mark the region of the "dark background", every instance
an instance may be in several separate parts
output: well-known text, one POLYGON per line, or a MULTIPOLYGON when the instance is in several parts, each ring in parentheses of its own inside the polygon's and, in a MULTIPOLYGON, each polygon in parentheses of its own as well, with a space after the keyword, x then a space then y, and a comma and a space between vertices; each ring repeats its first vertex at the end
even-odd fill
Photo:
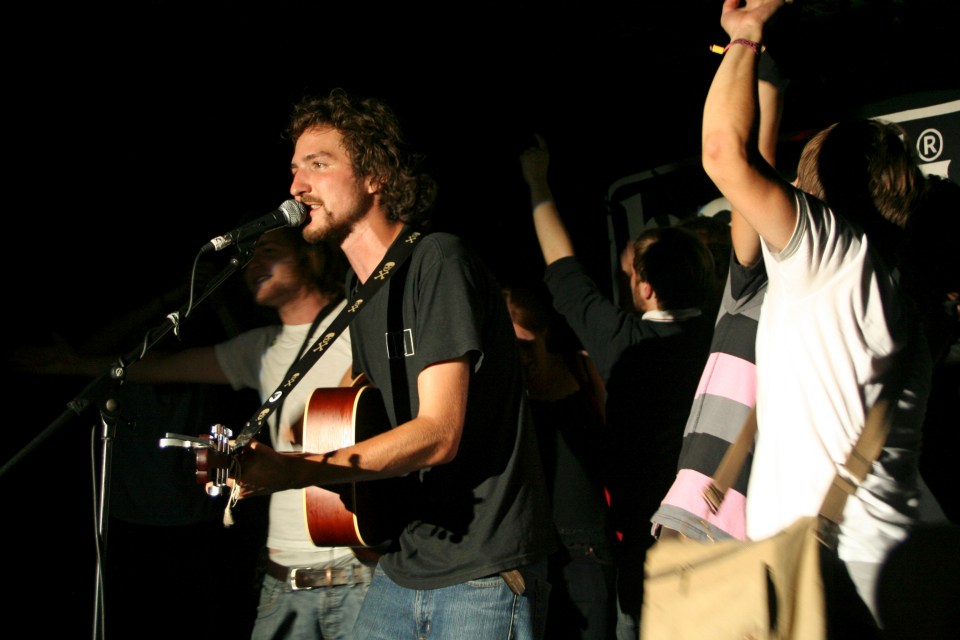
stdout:
MULTIPOLYGON (((3 312, 9 346, 47 341, 53 331, 74 344, 187 278, 200 246, 247 216, 266 214, 288 197, 290 145, 280 137, 292 103, 307 93, 327 93, 333 86, 383 98, 394 107, 440 185, 437 227, 459 233, 481 252, 500 278, 537 277, 542 266, 517 157, 538 130, 550 143, 556 197, 579 252, 602 283, 608 269, 606 189, 620 177, 698 158, 702 103, 719 59, 707 46, 728 41, 719 26, 720 0, 683 2, 495 3, 421 6, 417 3, 337 6, 316 2, 148 2, 92 5, 42 3, 5 10, 3 26, 6 220, 5 264, 9 283, 3 312)), ((936 102, 958 98, 958 9, 955 0, 798 1, 768 38, 768 47, 792 78, 783 128, 785 144, 846 115, 905 96, 930 93, 936 102)), ((48 429, 83 387, 81 381, 36 380, 7 374, 11 394, 4 462, 47 428, 45 440, 0 481, 8 501, 4 522, 5 549, 24 558, 9 586, 23 598, 13 602, 47 612, 43 622, 76 637, 88 634, 93 587, 90 488, 95 481, 89 460, 94 414, 48 429), (21 584, 25 574, 43 576, 21 584)), ((660 197, 682 217, 717 195, 701 179, 675 185, 665 179, 660 197)), ((162 316, 128 328, 132 341, 162 321, 162 316)))
MULTIPOLYGON (((467 5, 418 9, 416 4, 342 8, 327 3, 145 2, 109 7, 38 5, 6 20, 8 179, 5 191, 14 225, 15 307, 26 311, 34 330, 48 322, 69 333, 100 325, 115 307, 162 290, 166 282, 183 279, 202 243, 234 227, 240 217, 270 212, 288 197, 290 147, 281 136, 291 104, 307 92, 325 93, 335 86, 389 100, 441 185, 438 225, 463 235, 487 254, 497 273, 540 269, 517 157, 537 129, 551 145, 557 198, 586 259, 606 251, 605 191, 613 181, 627 174, 698 158, 702 102, 720 57, 707 51, 710 44, 727 42, 719 27, 720 1, 696 0, 692 2, 589 2, 566 8, 549 2, 467 5)), ((915 92, 957 90, 957 7, 946 0, 819 1, 798 2, 767 43, 793 79, 783 129, 786 135, 802 134, 870 104, 915 92)), ((699 184, 669 193, 683 213, 706 199, 699 184)))

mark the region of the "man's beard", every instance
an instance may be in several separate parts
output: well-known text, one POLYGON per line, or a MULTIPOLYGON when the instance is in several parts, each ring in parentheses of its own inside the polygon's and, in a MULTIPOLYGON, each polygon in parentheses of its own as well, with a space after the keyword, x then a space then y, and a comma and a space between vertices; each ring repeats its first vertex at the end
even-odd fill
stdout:
POLYGON ((352 233, 357 222, 361 220, 367 213, 366 209, 357 206, 348 215, 338 218, 334 213, 324 210, 328 224, 322 228, 316 229, 305 227, 303 231, 303 236, 306 241, 314 244, 321 241, 326 241, 340 246, 346 238, 352 233))

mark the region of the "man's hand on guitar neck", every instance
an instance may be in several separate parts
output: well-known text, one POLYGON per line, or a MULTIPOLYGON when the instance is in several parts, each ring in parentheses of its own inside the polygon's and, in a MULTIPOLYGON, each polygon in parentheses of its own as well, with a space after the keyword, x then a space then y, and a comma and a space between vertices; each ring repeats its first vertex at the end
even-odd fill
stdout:
POLYGON ((239 495, 241 499, 249 496, 262 495, 284 490, 304 487, 310 483, 299 484, 296 482, 299 460, 305 454, 297 453, 279 453, 269 446, 252 439, 249 444, 235 454, 236 464, 228 482, 231 487, 235 483, 239 483, 239 495))

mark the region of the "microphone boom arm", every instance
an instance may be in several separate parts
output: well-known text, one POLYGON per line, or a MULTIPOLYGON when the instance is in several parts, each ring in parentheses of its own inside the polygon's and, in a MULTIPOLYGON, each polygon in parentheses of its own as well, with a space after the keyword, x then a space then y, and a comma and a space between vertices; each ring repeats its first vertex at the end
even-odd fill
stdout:
MULTIPOLYGON (((72 418, 82 414, 93 405, 101 405, 107 401, 113 390, 125 381, 127 367, 143 358, 150 349, 172 330, 179 330, 180 320, 189 316, 189 311, 196 305, 192 299, 186 303, 178 310, 167 315, 161 324, 147 331, 141 344, 110 365, 109 369, 94 380, 67 404, 68 409, 52 422, 0 468, 0 478, 4 474, 72 418)), ((231 257, 226 266, 208 283, 206 287, 196 299, 196 303, 201 302, 237 271, 243 268, 252 257, 252 246, 241 242, 237 256, 231 257)))

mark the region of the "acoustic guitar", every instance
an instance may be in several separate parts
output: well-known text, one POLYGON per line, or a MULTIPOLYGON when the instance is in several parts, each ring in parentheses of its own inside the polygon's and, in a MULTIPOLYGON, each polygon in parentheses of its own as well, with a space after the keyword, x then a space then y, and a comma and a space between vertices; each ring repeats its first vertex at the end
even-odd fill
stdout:
MULTIPOLYGON (((384 548, 399 535, 408 514, 407 506, 415 487, 415 476, 409 476, 332 485, 308 487, 304 490, 304 515, 308 530, 315 545, 378 549, 384 548)), ((322 453, 344 448, 388 430, 390 423, 384 407, 382 395, 376 387, 364 383, 362 376, 350 387, 316 388, 306 402, 303 420, 303 451, 311 453, 322 453)), ((170 433, 160 440, 160 447, 177 446, 196 450, 196 477, 198 484, 205 485, 210 496, 219 496, 232 474, 231 469, 236 451, 229 442, 231 431, 221 425, 213 425, 210 435, 196 437, 170 433)))
MULTIPOLYGON (((305 514, 310 534, 316 546, 381 547, 398 536, 408 515, 407 506, 414 489, 413 476, 305 488, 305 514)), ((355 385, 351 387, 324 388, 314 389, 306 403, 303 421, 303 447, 305 451, 320 453, 343 448, 372 437, 389 429, 390 424, 380 391, 371 385, 355 385)))

